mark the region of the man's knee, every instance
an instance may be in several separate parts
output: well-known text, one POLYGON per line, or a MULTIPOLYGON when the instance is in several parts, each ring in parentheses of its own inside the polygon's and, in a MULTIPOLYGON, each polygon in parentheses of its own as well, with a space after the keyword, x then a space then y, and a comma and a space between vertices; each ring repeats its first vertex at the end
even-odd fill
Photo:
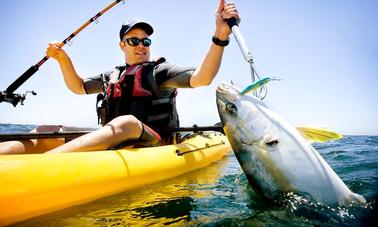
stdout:
POLYGON ((114 118, 112 121, 111 121, 108 123, 116 127, 121 128, 130 127, 134 125, 140 125, 140 121, 135 117, 132 115, 125 115, 114 118))
POLYGON ((141 127, 142 124, 141 123, 137 118, 132 115, 124 115, 115 118, 107 124, 114 128, 114 130, 123 132, 124 133, 133 133, 133 132, 139 135, 142 128, 141 127))

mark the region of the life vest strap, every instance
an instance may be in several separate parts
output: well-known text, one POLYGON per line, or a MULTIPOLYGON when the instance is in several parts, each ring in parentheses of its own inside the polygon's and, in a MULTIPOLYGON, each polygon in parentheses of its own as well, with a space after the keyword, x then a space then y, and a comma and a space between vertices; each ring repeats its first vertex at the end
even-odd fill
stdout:
POLYGON ((170 103, 171 99, 172 98, 162 98, 160 99, 155 99, 151 101, 152 103, 150 104, 155 105, 167 103, 170 103))
POLYGON ((165 113, 163 114, 156 115, 150 116, 148 116, 147 119, 148 122, 160 120, 165 119, 170 117, 170 114, 169 113, 165 113))

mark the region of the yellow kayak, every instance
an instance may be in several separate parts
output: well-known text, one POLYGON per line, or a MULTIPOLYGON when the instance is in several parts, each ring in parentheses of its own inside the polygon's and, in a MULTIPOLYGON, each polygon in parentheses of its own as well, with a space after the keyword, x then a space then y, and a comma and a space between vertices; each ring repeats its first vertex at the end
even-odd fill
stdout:
POLYGON ((168 179, 206 166, 220 159, 232 149, 223 134, 212 132, 204 134, 198 134, 180 144, 143 148, 126 148, 118 150, 53 154, 5 155, 0 155, 0 226, 14 223, 33 217, 55 211, 75 205, 82 204, 106 196, 130 189, 168 179))

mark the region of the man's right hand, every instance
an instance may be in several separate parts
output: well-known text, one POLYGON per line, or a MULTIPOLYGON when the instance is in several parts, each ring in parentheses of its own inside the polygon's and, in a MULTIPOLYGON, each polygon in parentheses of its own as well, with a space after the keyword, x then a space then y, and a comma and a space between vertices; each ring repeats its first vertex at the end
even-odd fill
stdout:
POLYGON ((63 60, 63 59, 68 57, 67 53, 61 48, 63 45, 63 43, 58 41, 53 41, 49 43, 48 46, 46 50, 46 55, 49 57, 51 57, 58 61, 63 60))

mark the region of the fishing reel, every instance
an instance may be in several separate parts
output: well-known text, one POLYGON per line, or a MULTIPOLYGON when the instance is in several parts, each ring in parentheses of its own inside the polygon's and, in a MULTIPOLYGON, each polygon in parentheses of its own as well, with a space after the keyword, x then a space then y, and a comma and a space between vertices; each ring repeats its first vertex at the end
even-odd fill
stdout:
POLYGON ((2 91, 1 93, 0 91, 0 103, 3 102, 7 102, 11 104, 15 107, 16 107, 19 102, 22 106, 24 103, 25 98, 26 100, 26 95, 29 93, 33 94, 31 95, 36 95, 38 94, 34 91, 27 91, 23 94, 7 93, 6 91, 2 91))

